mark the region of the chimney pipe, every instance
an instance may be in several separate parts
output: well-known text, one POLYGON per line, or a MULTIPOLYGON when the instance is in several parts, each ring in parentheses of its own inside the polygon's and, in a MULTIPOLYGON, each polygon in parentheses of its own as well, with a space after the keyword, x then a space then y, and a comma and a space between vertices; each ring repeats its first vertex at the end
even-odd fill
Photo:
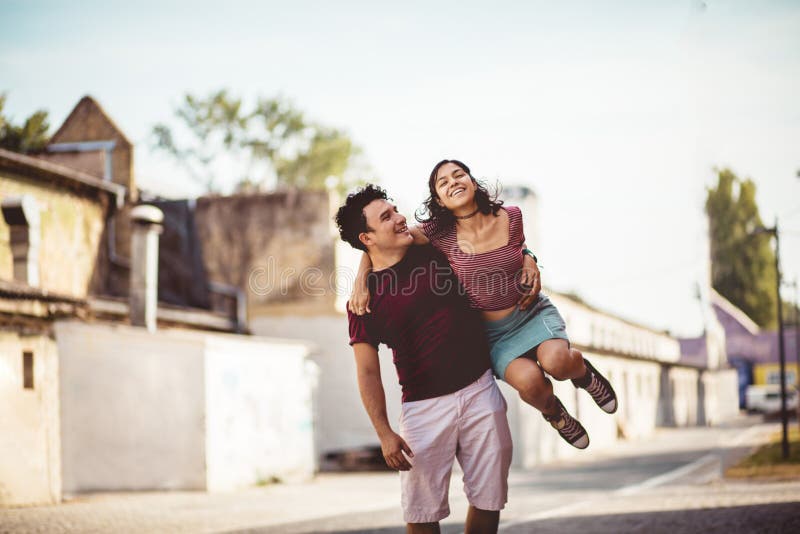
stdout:
POLYGON ((40 210, 35 198, 30 195, 9 197, 2 200, 2 210, 3 216, 10 229, 10 242, 13 261, 13 273, 14 279, 25 283, 31 286, 39 286, 40 282, 39 271, 39 255, 41 234, 40 221, 40 210))
POLYGON ((162 231, 163 212, 154 206, 148 205, 138 205, 131 210, 131 217, 133 226, 131 242, 131 269, 129 298, 130 302, 130 319, 132 325, 146 327, 148 331, 152 332, 156 331, 158 287, 158 261, 159 235, 162 231))

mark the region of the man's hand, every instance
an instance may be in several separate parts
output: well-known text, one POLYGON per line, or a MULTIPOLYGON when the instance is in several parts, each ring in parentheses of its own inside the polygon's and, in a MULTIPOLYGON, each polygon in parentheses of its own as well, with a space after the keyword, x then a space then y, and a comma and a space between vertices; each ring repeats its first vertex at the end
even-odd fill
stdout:
POLYGON ((529 305, 537 300, 541 287, 540 271, 536 262, 533 258, 526 254, 523 257, 523 265, 520 282, 522 288, 525 292, 518 302, 519 310, 526 310, 529 305))
POLYGON ((353 313, 360 316, 371 312, 370 307, 369 309, 370 296, 369 290, 365 280, 357 277, 353 289, 351 296, 348 302, 348 309, 353 313))
POLYGON ((380 439, 381 443, 382 452, 386 462, 389 467, 395 470, 404 471, 410 470, 412 466, 403 453, 405 452, 409 457, 414 457, 413 453, 410 448, 400 435, 391 431, 380 439))

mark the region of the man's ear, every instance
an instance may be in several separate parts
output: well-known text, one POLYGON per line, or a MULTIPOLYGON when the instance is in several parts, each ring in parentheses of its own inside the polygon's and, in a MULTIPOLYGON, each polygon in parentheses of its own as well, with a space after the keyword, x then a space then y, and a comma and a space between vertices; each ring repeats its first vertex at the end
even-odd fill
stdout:
POLYGON ((366 246, 368 246, 372 244, 372 239, 367 232, 363 232, 358 235, 358 238, 360 242, 366 246))

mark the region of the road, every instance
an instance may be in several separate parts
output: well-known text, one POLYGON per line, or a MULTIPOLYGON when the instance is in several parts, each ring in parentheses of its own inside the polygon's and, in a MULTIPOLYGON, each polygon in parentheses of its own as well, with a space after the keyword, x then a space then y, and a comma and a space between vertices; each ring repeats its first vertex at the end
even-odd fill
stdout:
MULTIPOLYGON (((501 533, 614 533, 627 532, 658 533, 711 532, 730 533, 773 532, 800 532, 800 480, 755 483, 724 480, 721 476, 723 468, 752 449, 778 427, 774 424, 757 424, 749 419, 731 427, 663 430, 647 441, 621 443, 613 451, 593 452, 570 461, 529 470, 515 470, 509 478, 510 492, 509 503, 501 517, 501 533)), ((226 494, 208 494, 197 492, 164 492, 88 495, 57 506, 0 510, 0 532, 179 532, 288 533, 335 532, 343 534, 404 532, 399 507, 399 488, 395 473, 360 474, 326 474, 309 483, 278 485, 226 494)), ((451 489, 451 514, 441 525, 444 533, 462 532, 467 505, 455 472, 451 489)))

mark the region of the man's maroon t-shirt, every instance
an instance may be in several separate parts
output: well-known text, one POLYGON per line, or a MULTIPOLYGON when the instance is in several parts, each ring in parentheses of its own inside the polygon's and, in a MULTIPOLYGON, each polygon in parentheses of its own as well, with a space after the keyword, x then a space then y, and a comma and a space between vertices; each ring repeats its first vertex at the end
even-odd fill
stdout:
POLYGON ((394 362, 402 390, 402 401, 407 402, 436 397, 457 391, 473 382, 490 367, 489 350, 482 319, 477 311, 470 309, 466 295, 443 255, 430 246, 411 246, 404 258, 392 267, 371 273, 368 280, 371 313, 360 317, 348 311, 350 343, 369 343, 376 347, 382 342, 392 349, 394 362))

